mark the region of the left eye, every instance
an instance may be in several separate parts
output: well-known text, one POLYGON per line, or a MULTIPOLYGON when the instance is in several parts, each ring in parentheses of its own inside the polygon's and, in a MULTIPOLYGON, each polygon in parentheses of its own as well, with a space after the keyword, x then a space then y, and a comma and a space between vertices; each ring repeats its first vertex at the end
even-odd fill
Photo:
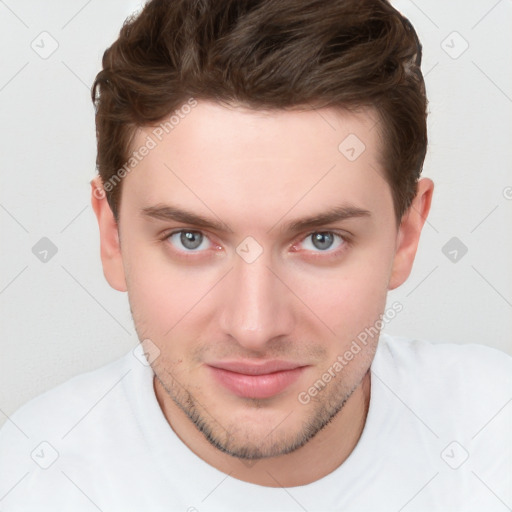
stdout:
POLYGON ((208 238, 204 236, 201 232, 197 231, 191 231, 183 230, 172 233, 167 237, 171 244, 172 244, 182 251, 184 247, 187 251, 197 251, 209 248, 209 242, 208 238))
POLYGON ((333 250, 338 248, 342 246, 345 242, 342 236, 332 232, 317 232, 309 234, 302 243, 305 244, 307 250, 319 250, 324 252, 330 249, 333 250))

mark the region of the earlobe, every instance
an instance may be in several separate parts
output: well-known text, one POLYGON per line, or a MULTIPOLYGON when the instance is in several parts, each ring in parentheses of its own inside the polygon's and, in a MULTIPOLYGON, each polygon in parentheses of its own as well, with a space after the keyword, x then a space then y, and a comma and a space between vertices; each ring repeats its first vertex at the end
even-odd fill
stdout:
POLYGON ((91 181, 91 203, 97 219, 100 233, 100 251, 104 275, 111 287, 119 291, 127 291, 126 283, 120 245, 118 226, 106 197, 101 178, 98 176, 91 181))
POLYGON ((402 218, 397 237, 397 245, 390 278, 388 285, 388 290, 392 290, 403 284, 409 276, 412 268, 419 242, 421 231, 428 215, 430 209, 434 186, 434 183, 429 178, 423 178, 418 183, 416 195, 411 205, 402 218))

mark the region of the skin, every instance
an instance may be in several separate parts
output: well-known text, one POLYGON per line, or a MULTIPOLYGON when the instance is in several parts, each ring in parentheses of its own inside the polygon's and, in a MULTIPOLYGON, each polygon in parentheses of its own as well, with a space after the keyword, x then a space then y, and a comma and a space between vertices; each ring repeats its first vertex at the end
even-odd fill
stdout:
MULTIPOLYGON (((106 279, 114 289, 127 292, 139 340, 149 339, 161 352, 153 363, 155 395, 172 429, 191 450, 208 463, 235 478, 267 487, 306 485, 328 474, 344 462, 357 444, 365 424, 371 390, 370 367, 377 345, 377 335, 306 405, 297 400, 300 392, 307 391, 350 346, 353 340, 384 313, 387 291, 400 286, 410 274, 422 229, 430 208, 434 184, 427 177, 419 181, 416 197, 399 224, 395 219, 391 191, 379 162, 381 143, 375 112, 365 110, 355 114, 330 109, 265 112, 201 101, 124 179, 118 225, 101 193, 101 179, 92 180, 92 203, 100 228, 102 262, 106 279), (231 359, 282 359, 307 365, 297 381, 271 399, 240 398, 214 380, 206 364, 231 359), (285 229, 285 224, 346 204, 369 211, 369 215, 350 218, 293 233, 285 229), (171 205, 228 225, 229 231, 202 228, 186 222, 151 218, 141 212, 147 207, 171 205), (337 148, 349 134, 355 134, 367 147, 355 161, 349 161, 337 148), (255 239, 263 251, 256 260, 248 264, 235 250, 248 235, 255 239), (169 232, 181 229, 204 235, 200 247, 194 250, 184 246, 179 234, 168 238, 169 232), (334 233, 332 245, 316 246, 310 233, 334 233)), ((153 128, 147 127, 137 130, 132 148, 141 147, 153 128)))

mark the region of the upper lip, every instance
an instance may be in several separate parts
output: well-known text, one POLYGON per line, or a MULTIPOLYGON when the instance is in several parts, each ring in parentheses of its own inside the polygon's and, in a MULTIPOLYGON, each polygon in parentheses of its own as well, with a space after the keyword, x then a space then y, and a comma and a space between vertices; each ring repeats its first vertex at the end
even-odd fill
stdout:
POLYGON ((249 375, 261 375, 295 369, 304 366, 306 366, 299 363, 279 360, 270 360, 256 363, 255 362, 239 361, 225 361, 209 363, 210 366, 237 373, 249 375))

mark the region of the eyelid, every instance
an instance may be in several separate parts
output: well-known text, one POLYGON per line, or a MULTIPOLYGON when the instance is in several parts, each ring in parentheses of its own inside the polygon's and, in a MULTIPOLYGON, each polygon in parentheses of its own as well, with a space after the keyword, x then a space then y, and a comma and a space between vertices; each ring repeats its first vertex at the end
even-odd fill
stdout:
POLYGON ((313 234, 322 233, 329 233, 334 234, 339 236, 345 240, 349 240, 352 235, 348 232, 343 230, 338 230, 334 228, 329 229, 321 228, 319 229, 315 229, 310 231, 305 235, 304 235, 302 239, 304 239, 313 234))

